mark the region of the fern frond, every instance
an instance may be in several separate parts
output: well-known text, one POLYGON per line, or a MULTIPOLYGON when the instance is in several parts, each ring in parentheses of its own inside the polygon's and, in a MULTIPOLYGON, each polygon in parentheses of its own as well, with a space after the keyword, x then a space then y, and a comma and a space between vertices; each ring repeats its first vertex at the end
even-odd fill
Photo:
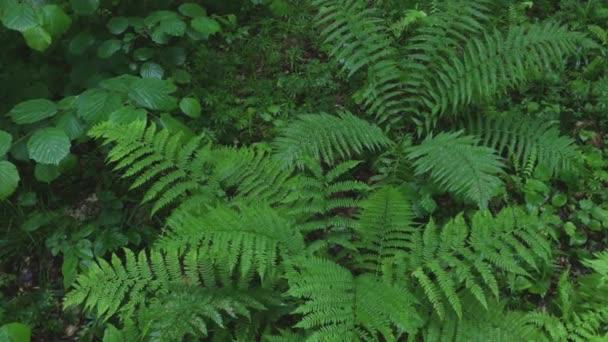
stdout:
MULTIPOLYGON (((153 249, 148 253, 142 251, 136 256, 130 249, 124 249, 125 259, 124 263, 115 253, 110 263, 100 258, 90 266, 88 270, 78 276, 71 291, 65 296, 64 307, 83 305, 85 310, 94 313, 96 317, 106 320, 118 313, 124 322, 140 309, 152 303, 154 298, 170 295, 176 286, 203 286, 208 289, 224 289, 228 291, 236 286, 232 278, 232 271, 224 268, 228 257, 241 258, 240 263, 241 267, 249 267, 260 260, 266 260, 274 265, 275 260, 268 260, 268 256, 262 254, 268 250, 261 247, 256 250, 237 236, 233 244, 245 248, 236 255, 229 251, 218 252, 216 246, 203 245, 190 248, 186 251, 177 251, 174 247, 167 250, 153 249)), ((266 265, 256 264, 262 274, 266 273, 266 265)), ((222 245, 222 241, 217 239, 216 243, 222 245)), ((223 242, 224 246, 232 244, 229 242, 223 242)))
POLYGON ((380 128, 361 119, 348 112, 340 112, 336 117, 325 113, 304 115, 299 116, 298 120, 288 125, 280 131, 280 136, 273 141, 274 157, 286 166, 296 165, 302 168, 304 159, 311 158, 333 165, 339 159, 345 160, 349 159, 355 154, 359 154, 366 150, 377 151, 392 144, 391 140, 384 134, 380 128))
POLYGON ((180 341, 186 338, 200 338, 209 336, 214 328, 226 329, 226 318, 233 319, 241 318, 250 319, 252 311, 261 311, 267 308, 256 297, 254 291, 246 291, 230 289, 206 289, 198 287, 180 285, 172 287, 168 294, 155 298, 150 305, 139 310, 135 318, 141 339, 150 338, 156 341, 180 341))
POLYGON ((407 198, 397 190, 391 187, 385 187, 378 190, 361 203, 362 210, 354 230, 359 234, 360 238, 355 245, 360 249, 356 259, 358 266, 373 271, 378 272, 383 259, 393 257, 401 251, 413 249, 412 236, 415 230, 410 226, 413 215, 407 198))
MULTIPOLYGON (((384 235, 380 225, 377 236, 368 236, 362 243, 368 250, 381 243, 386 243, 391 253, 384 258, 381 272, 404 276, 401 281, 414 282, 424 295, 440 319, 446 319, 453 313, 460 318, 464 316, 465 306, 462 301, 463 296, 471 295, 482 307, 487 308, 490 302, 489 293, 497 298, 499 294, 499 281, 498 274, 527 276, 529 270, 539 269, 551 260, 551 248, 536 214, 529 214, 518 208, 505 208, 495 218, 486 210, 477 212, 472 218, 470 228, 466 223, 462 214, 446 223, 443 227, 438 227, 432 220, 421 233, 419 229, 403 228, 394 232, 390 227, 384 235), (385 235, 394 238, 386 240, 385 235)), ((392 212, 387 210, 388 215, 403 214, 404 210, 392 212)))
POLYGON ((328 260, 317 258, 304 258, 291 264, 286 275, 289 283, 288 295, 306 300, 292 313, 304 315, 295 327, 313 330, 307 341, 353 341, 357 340, 380 341, 380 336, 386 341, 396 341, 395 328, 401 331, 414 332, 423 322, 413 307, 413 299, 404 289, 385 283, 369 275, 354 277, 350 271, 328 260))
POLYGON ((559 129, 545 121, 522 116, 477 116, 466 120, 466 132, 478 136, 482 145, 494 148, 501 153, 508 153, 514 156, 524 165, 529 165, 531 160, 533 166, 539 165, 556 175, 576 171, 580 153, 576 144, 572 138, 560 135, 559 129))
POLYGON ((529 318, 527 314, 523 312, 506 310, 501 302, 491 301, 487 307, 482 307, 472 296, 466 296, 463 300, 464 313, 460 319, 454 315, 443 321, 433 317, 429 320, 429 325, 423 329, 422 336, 423 340, 431 342, 446 341, 462 342, 509 341, 554 341, 545 338, 543 333, 529 318))
POLYGON ((321 35, 330 48, 329 54, 338 60, 349 77, 362 70, 366 70, 367 78, 367 83, 355 96, 355 100, 363 105, 369 114, 375 116, 380 123, 389 120, 399 121, 407 113, 414 113, 414 108, 409 105, 409 101, 401 89, 402 74, 397 62, 398 52, 392 45, 393 41, 389 27, 373 8, 369 8, 365 2, 360 0, 314 0, 313 4, 319 9, 315 24, 322 28, 321 35))
POLYGON ((193 215, 186 211, 177 209, 168 220, 169 231, 155 246, 163 250, 182 249, 186 250, 194 248, 214 262, 222 263, 229 273, 233 273, 238 265, 240 277, 246 277, 252 272, 257 273, 262 280, 271 272, 276 271, 277 263, 286 260, 291 256, 303 254, 304 248, 304 240, 302 236, 290 222, 278 215, 276 211, 267 205, 259 203, 255 205, 241 206, 237 210, 222 206, 211 209, 204 215, 193 215))
POLYGON ((566 26, 548 22, 548 23, 514 26, 505 34, 497 30, 486 32, 481 36, 468 39, 461 52, 457 49, 443 52, 421 85, 421 94, 432 111, 437 114, 456 113, 464 106, 493 96, 503 89, 521 84, 529 78, 530 71, 542 70, 561 63, 563 56, 573 52, 585 39, 582 34, 569 31, 566 26))
POLYGON ((481 207, 485 207, 490 199, 497 194, 498 189, 502 186, 502 182, 498 176, 503 170, 504 165, 491 148, 477 146, 478 140, 471 136, 464 136, 461 131, 453 133, 442 133, 431 139, 427 139, 419 145, 406 149, 409 158, 413 160, 416 175, 429 174, 431 179, 446 190, 462 196, 476 203, 481 207))
POLYGON ((303 164, 310 175, 304 174, 294 177, 288 185, 291 192, 282 202, 290 216, 295 218, 301 231, 306 232, 318 230, 330 230, 334 227, 341 228, 350 227, 354 224, 352 218, 345 215, 339 215, 335 212, 341 209, 352 210, 359 207, 358 196, 369 191, 370 187, 365 183, 357 181, 340 181, 339 178, 359 165, 360 161, 346 161, 337 165, 333 168, 324 172, 318 162, 307 158, 303 164))
POLYGON ((164 207, 175 202, 180 198, 192 191, 196 191, 207 177, 205 169, 197 169, 191 167, 195 158, 195 151, 201 148, 205 137, 198 137, 184 143, 183 138, 179 133, 170 137, 168 129, 158 131, 155 124, 148 125, 146 121, 137 120, 125 126, 117 126, 110 122, 105 122, 94 127, 89 131, 89 135, 97 139, 104 139, 103 145, 114 144, 108 155, 108 162, 116 163, 115 170, 121 171, 124 177, 135 177, 131 189, 139 188, 144 185, 150 185, 148 190, 144 196, 144 202, 154 201, 153 214, 164 207), (185 144, 185 148, 178 148, 185 144))

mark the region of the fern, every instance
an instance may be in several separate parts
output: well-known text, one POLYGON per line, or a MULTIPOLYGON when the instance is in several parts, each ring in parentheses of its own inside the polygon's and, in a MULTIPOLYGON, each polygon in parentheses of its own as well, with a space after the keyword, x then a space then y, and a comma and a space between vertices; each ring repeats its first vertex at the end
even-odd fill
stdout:
POLYGON ((446 308, 446 303, 458 317, 463 317, 463 305, 461 299, 461 290, 465 289, 483 306, 487 308, 488 304, 487 292, 499 297, 497 270, 508 274, 528 275, 526 268, 539 269, 539 261, 546 263, 550 258, 551 251, 547 240, 537 226, 537 219, 535 215, 527 214, 520 209, 511 208, 503 209, 494 219, 487 210, 478 212, 473 216, 471 227, 467 226, 462 215, 448 222, 440 230, 433 221, 427 225, 422 233, 407 226, 408 212, 407 205, 388 202, 389 197, 392 201, 402 199, 394 190, 386 189, 372 196, 361 216, 374 218, 363 223, 358 227, 364 248, 382 256, 384 260, 374 259, 364 256, 365 261, 373 260, 372 264, 381 262, 382 271, 408 283, 412 281, 419 286, 439 317, 443 319, 450 313, 446 308), (403 280, 397 275, 407 275, 403 280))
POLYGON ((136 340, 157 341, 180 341, 187 337, 192 338, 200 338, 209 336, 212 328, 226 329, 225 317, 250 319, 252 310, 259 311, 267 309, 259 300, 252 296, 252 291, 245 292, 230 290, 205 289, 191 286, 174 286, 168 294, 154 299, 149 306, 141 308, 134 317, 126 322, 123 329, 118 330, 112 326, 106 329, 105 337, 113 342, 127 342, 136 340))
POLYGON ((392 144, 391 140, 377 127, 347 112, 340 112, 336 117, 324 113, 318 114, 300 115, 298 120, 288 125, 280 132, 280 136, 273 141, 274 157, 287 166, 296 165, 301 168, 305 159, 310 158, 333 165, 338 157, 346 161, 355 154, 360 154, 365 150, 376 151, 392 144))
POLYGON ((307 341, 353 341, 357 340, 380 341, 380 337, 385 341, 396 341, 394 330, 413 332, 423 323, 412 305, 414 301, 404 289, 384 283, 369 275, 353 276, 350 271, 328 260, 317 258, 308 258, 292 263, 286 275, 289 282, 288 295, 306 300, 292 313, 304 315, 294 327, 313 330, 307 341))
POLYGON ((293 179, 290 185, 292 191, 281 203, 286 206, 290 215, 297 218, 299 222, 307 222, 299 225, 302 231, 311 231, 328 228, 334 225, 349 227, 353 225, 345 222, 340 222, 341 218, 333 213, 337 209, 350 209, 360 207, 357 199, 350 196, 369 191, 370 187, 363 182, 347 180, 343 181, 337 180, 360 165, 360 161, 346 161, 325 172, 318 162, 311 160, 307 160, 303 164, 308 172, 293 179))
POLYGON ((414 248, 412 238, 414 230, 411 226, 413 215, 408 201, 404 195, 394 188, 390 187, 385 187, 378 190, 361 203, 362 210, 356 225, 355 230, 361 238, 356 244, 359 249, 359 253, 356 259, 359 267, 378 273, 384 259, 394 257, 404 250, 410 250, 414 248))
POLYGON ((422 144, 407 149, 408 157, 413 160, 416 176, 429 173, 432 180, 449 191, 464 197, 476 203, 481 207, 486 207, 489 200, 497 194, 502 182, 498 176, 504 166, 499 158, 491 148, 477 146, 478 140, 471 136, 464 136, 461 131, 454 133, 442 133, 431 139, 425 140, 422 144))
POLYGON ((215 260, 226 268, 228 273, 232 274, 238 265, 240 277, 249 278, 252 272, 256 272, 262 280, 267 277, 269 272, 275 272, 278 261, 287 259, 291 256, 303 254, 304 248, 304 240, 302 236, 290 222, 278 215, 276 211, 268 206, 259 203, 254 205, 242 206, 237 210, 222 206, 211 209, 203 215, 194 215, 182 210, 176 210, 170 218, 167 223, 170 228, 168 233, 157 243, 156 247, 167 251, 180 249, 185 250, 193 248, 210 260, 215 260))
POLYGON ((464 312, 461 319, 454 315, 442 321, 435 317, 431 318, 430 323, 423 331, 422 336, 424 341, 432 342, 439 341, 470 342, 501 341, 507 342, 512 341, 553 341, 546 338, 540 328, 532 322, 529 316, 523 312, 506 310, 503 303, 493 301, 488 303, 488 307, 482 307, 472 296, 466 296, 463 301, 464 312))
POLYGON ((257 200, 265 200, 272 203, 280 200, 287 192, 282 186, 292 175, 292 170, 274 161, 266 154, 248 148, 237 149, 222 147, 213 148, 210 144, 202 145, 204 137, 198 137, 185 141, 180 134, 170 135, 169 131, 165 129, 159 131, 154 123, 149 125, 144 121, 136 121, 126 126, 117 125, 107 122, 94 127, 89 134, 96 138, 104 138, 104 144, 113 144, 107 158, 109 163, 116 163, 115 170, 123 171, 123 177, 135 177, 131 189, 135 189, 146 185, 149 189, 144 193, 143 202, 154 202, 152 214, 169 205, 183 201, 189 194, 195 195, 205 192, 241 198, 249 198, 253 197, 257 200), (226 194, 226 190, 231 190, 230 194, 226 194))
POLYGON ((439 114, 456 113, 462 107, 495 95, 499 90, 519 85, 528 79, 530 71, 541 70, 561 62, 563 56, 574 51, 584 40, 584 35, 568 31, 567 27, 552 23, 512 26, 506 35, 498 30, 486 32, 481 36, 469 39, 462 48, 462 56, 458 50, 445 51, 422 83, 420 94, 431 111, 439 114))
POLYGON ((479 137, 482 145, 494 148, 501 153, 507 153, 511 155, 524 165, 540 165, 551 173, 556 175, 576 171, 580 154, 574 140, 570 137, 562 136, 557 128, 543 120, 520 116, 485 116, 487 117, 478 116, 467 120, 466 129, 468 134, 473 134, 479 137))
POLYGON ((155 201, 152 213, 156 212, 189 192, 200 188, 200 183, 206 179, 205 169, 191 166, 201 164, 201 161, 195 158, 195 153, 201 146, 204 137, 195 138, 184 144, 183 137, 180 133, 171 136, 168 130, 157 131, 156 125, 152 124, 148 126, 146 121, 137 120, 126 126, 117 126, 108 122, 98 125, 89 131, 89 135, 95 138, 104 138, 104 145, 113 143, 114 145, 107 157, 108 162, 117 164, 114 169, 123 171, 123 177, 136 177, 131 187, 133 189, 149 184, 155 180, 144 196, 144 202, 155 201))
POLYGON ((590 25, 589 24, 588 29, 592 34, 602 45, 607 46, 608 46, 608 32, 602 28, 596 25, 590 25))
POLYGON ((404 112, 412 113, 414 109, 410 105, 404 95, 401 84, 402 74, 397 62, 398 51, 391 44, 390 29, 373 8, 367 7, 365 2, 360 0, 314 0, 313 3, 318 9, 316 20, 317 25, 322 27, 321 36, 330 47, 329 54, 335 58, 343 65, 343 69, 350 77, 361 70, 365 70, 367 75, 367 84, 356 94, 355 99, 365 107, 369 114, 373 115, 381 122, 389 120, 399 120, 404 112))

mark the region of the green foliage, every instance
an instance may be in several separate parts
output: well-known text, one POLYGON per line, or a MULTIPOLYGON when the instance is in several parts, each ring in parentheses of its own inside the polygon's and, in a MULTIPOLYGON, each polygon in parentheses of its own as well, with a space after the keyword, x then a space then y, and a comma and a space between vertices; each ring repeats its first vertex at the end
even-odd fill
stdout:
POLYGON ((314 329, 307 341, 343 341, 364 340, 377 341, 382 340, 397 341, 392 328, 394 327, 401 331, 413 331, 422 323, 412 308, 413 298, 404 289, 381 282, 372 276, 353 276, 350 271, 328 260, 314 258, 300 260, 292 265, 287 275, 290 284, 289 295, 307 300, 293 312, 304 316, 295 327, 314 329))
POLYGON ((481 207, 486 207, 489 200, 497 194, 502 182, 498 176, 503 172, 503 163, 491 148, 477 146, 479 140, 472 136, 464 136, 461 131, 453 133, 442 133, 431 139, 426 140, 422 144, 407 149, 408 157, 414 161, 415 171, 417 175, 429 173, 432 180, 447 190, 463 196, 469 200, 475 202, 481 207))
POLYGON ((558 128, 543 120, 517 116, 478 116, 467 120, 466 127, 467 133, 473 134, 479 137, 482 145, 494 148, 499 152, 504 153, 515 158, 523 165, 530 163, 541 166, 553 174, 561 174, 576 171, 579 157, 579 153, 574 139, 560 135, 558 128))
POLYGON ((164 1, 114 1, 82 0, 32 1, 0 0, 2 67, 0 71, 0 275, 0 340, 147 341, 604 341, 608 336, 607 288, 608 178, 606 25, 608 6, 601 0, 520 1, 456 0, 417 1, 314 0, 164 1))
POLYGON ((305 158, 311 158, 318 159, 329 164, 333 164, 337 158, 348 159, 355 153, 359 154, 366 150, 375 151, 392 144, 391 140, 377 127, 347 112, 342 112, 335 116, 327 114, 312 114, 299 116, 297 121, 285 127, 273 142, 274 152, 274 157, 288 166, 296 165, 301 166, 305 158))

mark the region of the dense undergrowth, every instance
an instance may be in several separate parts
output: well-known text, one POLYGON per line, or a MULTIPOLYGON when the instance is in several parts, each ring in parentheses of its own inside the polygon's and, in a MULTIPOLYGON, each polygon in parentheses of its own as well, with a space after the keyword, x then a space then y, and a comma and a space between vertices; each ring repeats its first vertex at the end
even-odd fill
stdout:
POLYGON ((0 62, 0 341, 359 341, 608 341, 608 147, 608 5, 599 0, 466 0, 409 1, 385 0, 252 0, 218 1, 0 0, 0 62))

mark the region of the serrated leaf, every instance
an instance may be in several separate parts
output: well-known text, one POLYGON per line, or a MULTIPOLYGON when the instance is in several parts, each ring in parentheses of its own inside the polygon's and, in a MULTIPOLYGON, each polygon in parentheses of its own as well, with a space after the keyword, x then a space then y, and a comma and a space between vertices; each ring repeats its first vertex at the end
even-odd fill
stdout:
POLYGON ((12 135, 7 132, 0 130, 0 158, 1 158, 10 150, 12 142, 12 135))
POLYGON ((206 16, 207 14, 206 10, 204 8, 197 4, 193 3, 184 3, 178 7, 179 12, 185 16, 193 18, 206 16))
POLYGON ((118 109, 111 114, 108 120, 115 123, 119 125, 126 125, 134 121, 138 120, 145 121, 147 117, 147 112, 143 109, 138 109, 132 106, 127 106, 118 109))
POLYGON ((84 121, 96 123, 105 120, 114 111, 122 106, 122 100, 121 96, 115 93, 101 89, 92 89, 86 91, 78 97, 77 104, 77 113, 84 121))
POLYGON ((98 47, 97 52, 98 57, 103 58, 108 58, 112 56, 121 49, 122 45, 122 41, 115 39, 111 39, 105 41, 98 47))
POLYGON ((99 0, 70 0, 70 3, 75 13, 85 16, 93 14, 99 8, 100 2, 99 0))
POLYGON ((186 31, 186 23, 179 18, 169 18, 167 19, 163 19, 160 23, 159 29, 164 33, 172 36, 179 37, 184 35, 186 31))
POLYGON ((36 26, 40 24, 40 19, 36 11, 33 6, 27 3, 18 3, 20 4, 11 5, 7 8, 2 17, 2 22, 4 26, 10 29, 22 32, 32 27, 36 26))
POLYGON ((221 30, 221 28, 218 22, 210 18, 206 17, 197 17, 192 20, 191 23, 192 28, 197 32, 209 35, 215 34, 221 30))
POLYGON ((169 111, 177 108, 177 98, 171 95, 169 95, 178 89, 171 82, 164 80, 149 78, 144 78, 134 82, 133 87, 129 95, 130 99, 134 101, 139 106, 153 110, 169 111))
POLYGON ((202 111, 200 103, 196 98, 183 98, 180 102, 180 109, 181 109, 183 113, 192 118, 199 118, 201 115, 201 111, 202 111))
POLYGON ((42 164, 36 164, 34 173, 36 180, 46 183, 50 183, 54 180, 58 178, 60 174, 58 166, 54 165, 42 164))
POLYGON ((162 126, 170 131, 171 133, 176 134, 180 133, 183 134, 183 138, 186 140, 193 138, 195 134, 192 129, 179 120, 174 118, 172 115, 165 113, 161 115, 160 122, 162 126))
POLYGON ((17 188, 20 179, 18 171, 15 165, 7 161, 0 161, 0 201, 5 199, 9 197, 17 188))
POLYGON ((72 112, 68 112, 60 115, 56 118, 55 122, 55 126, 63 129, 66 134, 72 140, 82 137, 85 132, 85 128, 83 124, 79 118, 72 112))
POLYGON ((65 33, 69 29, 71 25, 72 21, 71 17, 66 14, 61 7, 57 5, 49 4, 42 7, 41 11, 42 15, 43 27, 50 35, 54 37, 58 37, 65 33))
POLYGON ((108 21, 107 26, 108 30, 113 34, 118 35, 126 31, 129 26, 129 20, 125 17, 113 17, 108 21))
POLYGON ((27 148, 30 158, 41 164, 47 164, 58 165, 60 161, 68 155, 71 146, 69 138, 62 129, 53 127, 48 128, 44 128, 37 131, 30 137, 27 144, 27 148))
POLYGON ((142 65, 140 69, 140 76, 143 78, 151 78, 162 79, 164 75, 164 69, 159 64, 151 62, 147 62, 142 65))
POLYGON ((52 37, 43 27, 39 26, 35 26, 29 28, 25 30, 22 34, 28 46, 34 50, 41 52, 45 51, 52 43, 52 37))
POLYGON ((58 109, 57 105, 53 102, 45 99, 35 99, 19 103, 8 113, 16 124, 30 124, 52 117, 57 113, 58 109))

